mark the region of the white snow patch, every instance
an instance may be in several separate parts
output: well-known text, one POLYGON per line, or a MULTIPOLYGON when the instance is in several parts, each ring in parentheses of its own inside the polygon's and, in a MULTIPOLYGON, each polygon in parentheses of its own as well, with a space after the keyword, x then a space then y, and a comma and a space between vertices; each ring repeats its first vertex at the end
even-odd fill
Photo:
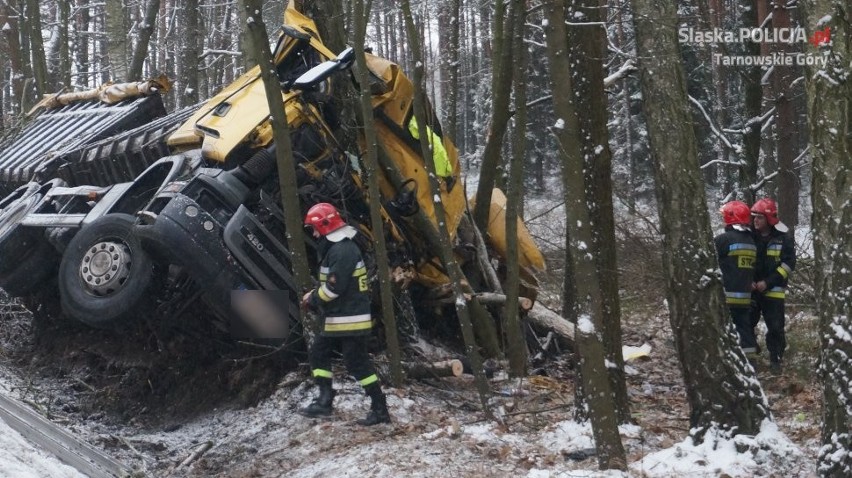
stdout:
POLYGON ((789 469, 802 454, 801 450, 788 439, 778 428, 776 424, 765 419, 757 436, 738 435, 731 438, 726 432, 714 428, 708 431, 703 442, 698 445, 694 445, 691 437, 669 448, 645 456, 642 460, 631 464, 630 469, 641 476, 717 476, 722 473, 732 476, 754 476, 766 470, 772 470, 780 476, 790 476, 784 471, 789 469))
POLYGON ((586 334, 591 334, 595 332, 595 327, 588 314, 583 314, 578 317, 577 327, 580 331, 586 334))
POLYGON ((62 463, 55 457, 30 444, 27 440, 0 418, 0 478, 40 478, 44 477, 59 478, 84 478, 86 477, 73 468, 62 463))

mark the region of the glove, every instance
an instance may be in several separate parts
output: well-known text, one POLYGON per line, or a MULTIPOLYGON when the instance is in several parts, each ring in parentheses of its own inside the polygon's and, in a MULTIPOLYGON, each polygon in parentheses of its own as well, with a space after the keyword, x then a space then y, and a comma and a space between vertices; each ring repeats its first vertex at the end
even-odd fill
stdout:
POLYGON ((314 292, 314 288, 303 295, 300 306, 301 305, 302 309, 307 310, 311 308, 311 298, 314 292))

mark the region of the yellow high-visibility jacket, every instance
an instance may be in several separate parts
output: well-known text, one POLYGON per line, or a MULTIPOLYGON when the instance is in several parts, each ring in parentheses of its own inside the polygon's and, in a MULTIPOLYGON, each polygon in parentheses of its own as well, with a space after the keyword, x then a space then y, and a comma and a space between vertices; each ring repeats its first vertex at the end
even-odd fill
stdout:
MULTIPOLYGON (((453 168, 441 138, 427 125, 426 127, 432 147, 432 151, 436 172, 439 177, 451 177, 453 174, 453 168)), ((415 140, 419 140, 420 138, 416 119, 413 115, 408 125, 408 130, 415 140)))

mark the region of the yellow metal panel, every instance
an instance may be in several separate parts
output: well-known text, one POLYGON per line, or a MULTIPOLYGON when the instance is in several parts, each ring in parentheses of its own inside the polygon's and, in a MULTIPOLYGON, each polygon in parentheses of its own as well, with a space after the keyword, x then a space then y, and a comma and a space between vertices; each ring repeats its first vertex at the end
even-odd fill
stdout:
MULTIPOLYGON (((203 154, 208 161, 223 162, 234 149, 244 142, 251 142, 251 147, 260 147, 271 143, 271 134, 264 129, 264 123, 268 123, 269 112, 259 68, 255 66, 209 100, 168 138, 169 146, 180 151, 201 147, 203 154), (226 101, 231 106, 220 116, 214 115, 214 110, 226 101)), ((314 21, 289 6, 283 15, 285 24, 312 37, 310 43, 325 59, 334 56, 321 42, 314 21)), ((294 50, 297 40, 284 36, 275 53, 276 63, 280 62, 294 50)), ((299 114, 292 115, 288 110, 288 121, 299 114)))
MULTIPOLYGON (((498 255, 502 258, 506 258, 506 241, 505 220, 507 198, 499 188, 493 190, 489 216, 488 231, 488 241, 498 255)), ((536 271, 542 271, 546 268, 543 255, 522 220, 518 218, 519 263, 521 267, 531 268, 536 271)))

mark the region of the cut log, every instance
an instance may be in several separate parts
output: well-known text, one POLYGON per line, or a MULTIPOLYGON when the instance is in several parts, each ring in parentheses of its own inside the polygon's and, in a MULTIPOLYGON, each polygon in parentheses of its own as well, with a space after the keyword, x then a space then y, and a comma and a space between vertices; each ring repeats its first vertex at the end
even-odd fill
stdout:
POLYGON ((403 368, 408 378, 417 379, 443 377, 458 377, 462 375, 463 371, 463 364, 460 360, 454 359, 431 363, 403 363, 403 368))
MULTIPOLYGON (((499 293, 481 292, 483 293, 477 293, 476 296, 482 304, 489 305, 495 304, 498 305, 505 304, 506 300, 506 296, 499 293)), ((533 302, 531 299, 524 297, 519 297, 519 305, 522 311, 528 311, 533 308, 533 302)))
POLYGON ((534 324, 548 331, 552 331, 562 339, 568 342, 572 347, 574 346, 575 328, 573 324, 555 312, 547 308, 539 303, 535 303, 528 313, 527 318, 534 324))

